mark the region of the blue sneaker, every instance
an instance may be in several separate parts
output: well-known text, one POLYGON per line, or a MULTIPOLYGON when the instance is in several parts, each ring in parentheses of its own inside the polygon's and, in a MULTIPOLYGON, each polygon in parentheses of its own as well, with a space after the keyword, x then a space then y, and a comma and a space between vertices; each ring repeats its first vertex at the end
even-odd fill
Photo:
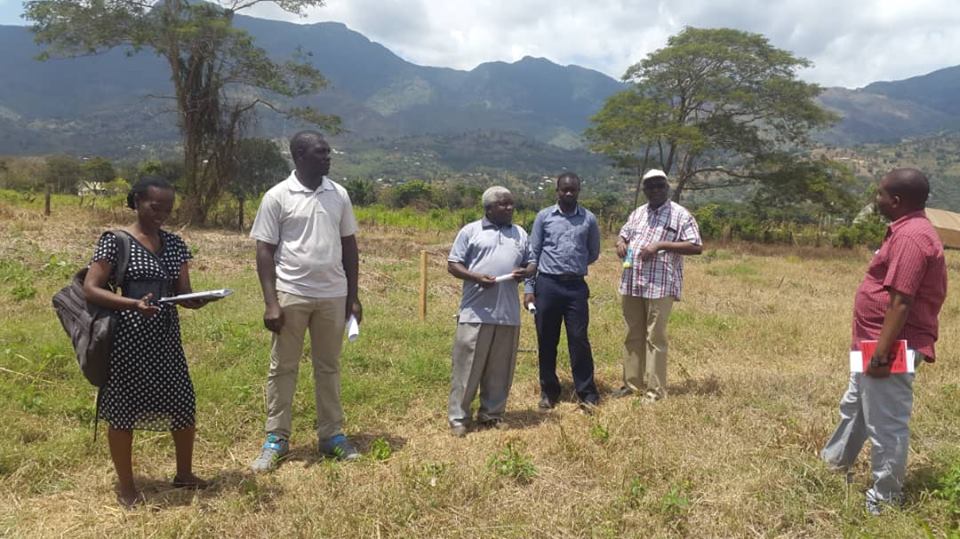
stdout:
POLYGON ((359 458, 360 454, 352 445, 344 434, 338 434, 324 441, 319 441, 318 446, 319 452, 325 456, 341 460, 355 460, 359 458))
POLYGON ((285 439, 281 438, 274 434, 269 434, 266 439, 263 445, 259 456, 255 459, 251 465, 252 472, 260 473, 273 471, 286 456, 289 452, 289 442, 285 439))

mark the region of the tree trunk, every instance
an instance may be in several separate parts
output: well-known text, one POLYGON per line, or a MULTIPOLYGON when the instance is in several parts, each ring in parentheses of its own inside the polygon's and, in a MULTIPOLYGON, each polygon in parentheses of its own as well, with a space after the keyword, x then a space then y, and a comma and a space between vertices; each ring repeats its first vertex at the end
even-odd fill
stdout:
POLYGON ((238 231, 242 233, 244 229, 244 197, 240 196, 238 199, 238 231))
POLYGON ((44 208, 44 216, 51 216, 51 186, 48 182, 45 189, 44 208))
POLYGON ((671 198, 675 203, 680 203, 682 193, 688 180, 688 178, 681 176, 678 180, 677 184, 673 191, 671 198))

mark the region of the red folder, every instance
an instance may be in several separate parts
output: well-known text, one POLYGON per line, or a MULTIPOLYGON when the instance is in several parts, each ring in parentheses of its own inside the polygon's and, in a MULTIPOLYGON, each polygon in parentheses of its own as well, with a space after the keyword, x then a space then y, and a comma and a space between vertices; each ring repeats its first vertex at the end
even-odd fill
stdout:
MULTIPOLYGON (((890 373, 893 374, 912 372, 908 365, 907 340, 898 340, 893 343, 891 351, 892 361, 890 365, 890 373)), ((859 342, 859 346, 862 356, 863 372, 867 372, 869 363, 877 347, 877 340, 864 340, 859 342)))

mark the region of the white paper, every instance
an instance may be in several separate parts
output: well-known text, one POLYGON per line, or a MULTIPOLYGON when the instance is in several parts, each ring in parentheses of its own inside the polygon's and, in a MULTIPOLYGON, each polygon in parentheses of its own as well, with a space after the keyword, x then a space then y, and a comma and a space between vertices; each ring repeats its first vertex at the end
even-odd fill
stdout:
POLYGON ((359 324, 355 316, 351 315, 348 321, 347 326, 347 332, 348 340, 352 342, 356 341, 359 336, 359 324))
POLYGON ((216 290, 212 290, 200 292, 196 292, 168 297, 164 297, 159 300, 160 303, 177 302, 193 299, 213 299, 222 298, 231 295, 234 291, 231 289, 218 289, 216 290))
MULTIPOLYGON (((850 371, 852 373, 864 373, 862 354, 860 351, 850 351, 849 361, 850 371)), ((906 355, 907 373, 915 373, 915 365, 916 351, 912 349, 907 349, 906 355)))
POLYGON ((496 283, 499 283, 511 280, 515 280, 514 279, 512 272, 511 274, 507 274, 496 277, 495 280, 496 283))

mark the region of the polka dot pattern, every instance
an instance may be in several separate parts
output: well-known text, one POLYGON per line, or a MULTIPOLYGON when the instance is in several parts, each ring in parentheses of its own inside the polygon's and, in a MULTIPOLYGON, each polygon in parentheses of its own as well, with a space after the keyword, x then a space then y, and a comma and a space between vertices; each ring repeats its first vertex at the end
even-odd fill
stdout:
MULTIPOLYGON (((110 369, 107 382, 102 389, 99 417, 109 423, 114 429, 131 430, 179 430, 195 424, 195 395, 182 346, 177 306, 163 303, 160 312, 148 319, 135 310, 119 311, 110 360, 110 369)), ((155 255, 136 240, 131 240, 131 252, 123 285, 132 281, 171 279, 171 287, 178 277, 182 266, 191 256, 183 240, 176 235, 160 230, 161 248, 155 255)), ((111 280, 113 280, 117 258, 118 242, 114 233, 105 232, 100 239, 92 261, 108 261, 111 265, 111 280)))

